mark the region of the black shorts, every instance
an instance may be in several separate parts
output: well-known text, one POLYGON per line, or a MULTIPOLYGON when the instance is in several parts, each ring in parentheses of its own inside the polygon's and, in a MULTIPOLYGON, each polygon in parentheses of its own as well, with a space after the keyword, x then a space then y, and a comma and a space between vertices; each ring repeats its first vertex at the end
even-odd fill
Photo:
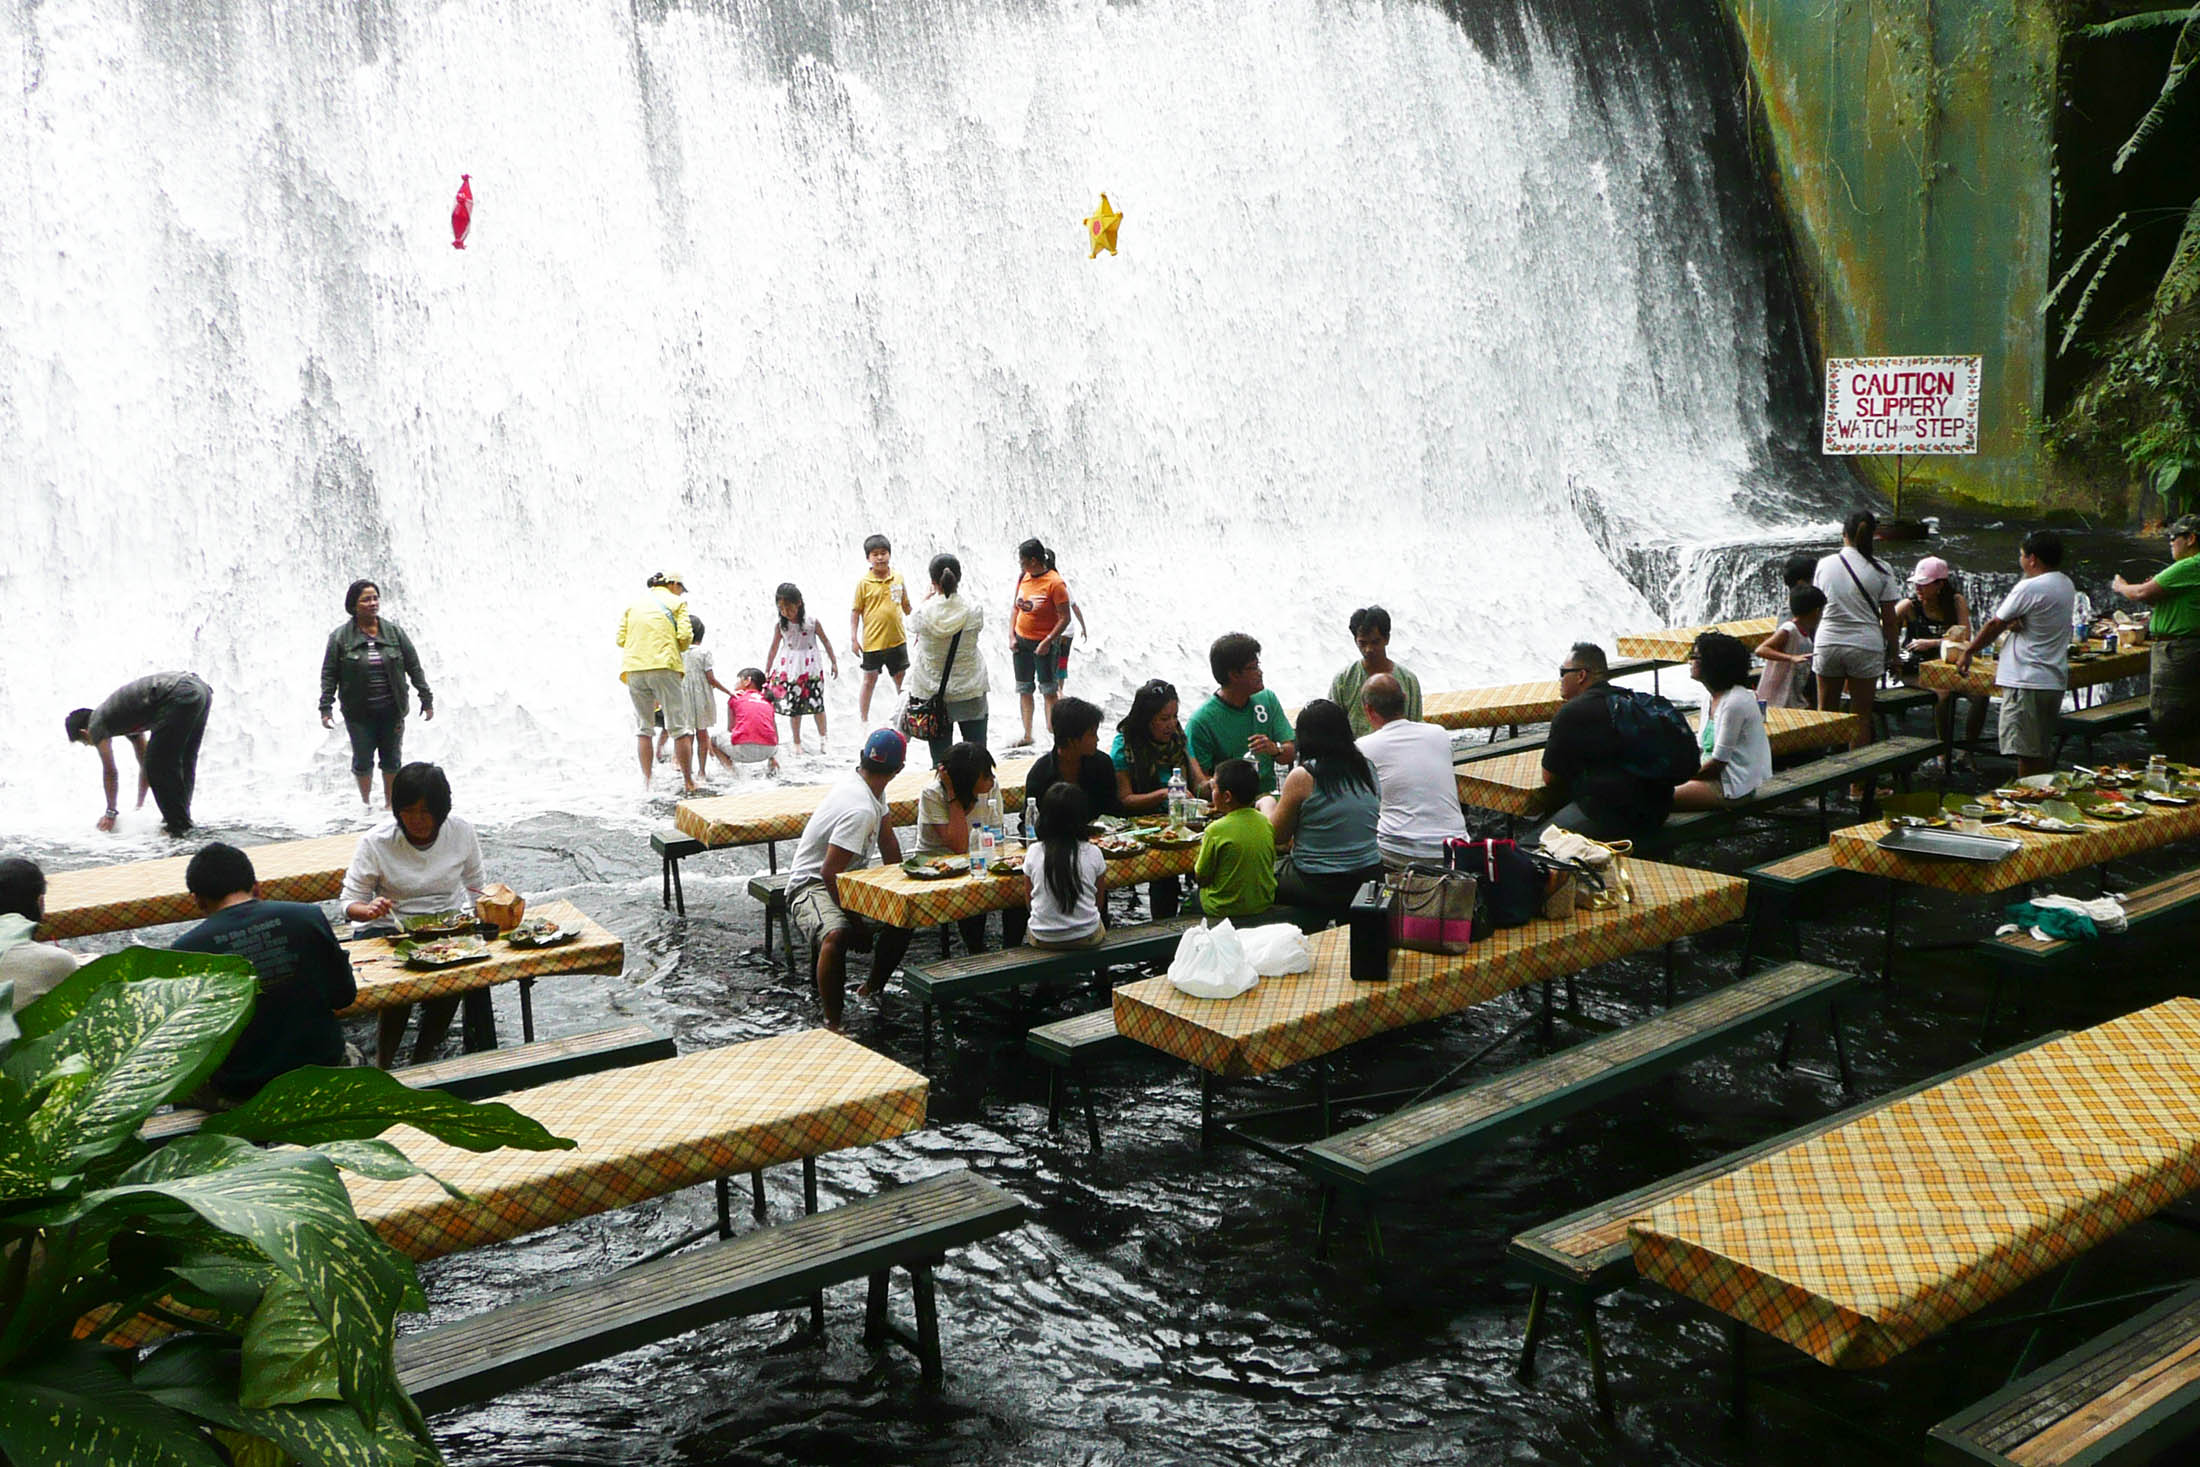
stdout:
POLYGON ((378 754, 384 774, 392 776, 401 763, 401 746, 404 718, 393 709, 361 719, 344 718, 353 751, 352 769, 355 775, 364 776, 371 772, 378 754))
POLYGON ((907 643, 899 643, 886 648, 862 652, 859 665, 863 671, 875 673, 882 671, 898 678, 906 672, 908 666, 907 643))

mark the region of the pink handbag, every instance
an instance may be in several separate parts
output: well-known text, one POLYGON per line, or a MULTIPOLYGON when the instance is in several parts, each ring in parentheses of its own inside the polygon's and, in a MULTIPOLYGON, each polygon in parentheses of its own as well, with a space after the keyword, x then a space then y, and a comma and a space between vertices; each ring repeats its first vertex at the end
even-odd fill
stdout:
POLYGON ((1474 876, 1440 867, 1415 865, 1393 874, 1388 883, 1392 892, 1390 922, 1391 945, 1395 948, 1454 955, 1466 952, 1473 941, 1472 926, 1477 897, 1477 884, 1474 876))

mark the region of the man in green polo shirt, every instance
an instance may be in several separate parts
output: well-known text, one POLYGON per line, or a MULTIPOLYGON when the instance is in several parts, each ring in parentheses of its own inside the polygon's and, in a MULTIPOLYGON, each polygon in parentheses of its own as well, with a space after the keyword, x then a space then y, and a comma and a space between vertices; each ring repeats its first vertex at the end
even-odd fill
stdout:
POLYGON ((1233 632, 1216 639, 1210 650, 1210 666, 1218 691, 1186 722, 1187 749, 1202 770, 1214 771, 1225 758, 1246 758, 1254 764, 1261 796, 1277 793, 1276 761, 1296 762, 1295 734, 1280 699, 1265 688, 1258 641, 1246 634, 1233 632))
POLYGON ((2173 560, 2148 581, 2132 585, 2118 574, 2111 587, 2117 594, 2152 605, 2148 637, 2152 644, 2149 731, 2153 744, 2168 757, 2182 763, 2200 763, 2200 515, 2188 514, 2171 523, 2168 534, 2173 560))

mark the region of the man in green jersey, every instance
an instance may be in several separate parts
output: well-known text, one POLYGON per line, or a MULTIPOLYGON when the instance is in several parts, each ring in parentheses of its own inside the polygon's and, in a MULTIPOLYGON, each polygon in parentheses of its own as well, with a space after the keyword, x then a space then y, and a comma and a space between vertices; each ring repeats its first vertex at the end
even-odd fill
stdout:
POLYGON ((2168 526, 2172 562, 2143 583, 2131 584, 2118 574, 2111 587, 2117 594, 2152 605, 2148 638, 2152 642, 2149 733, 2156 747, 2169 758, 2184 763, 2200 762, 2200 515, 2187 514, 2168 526))

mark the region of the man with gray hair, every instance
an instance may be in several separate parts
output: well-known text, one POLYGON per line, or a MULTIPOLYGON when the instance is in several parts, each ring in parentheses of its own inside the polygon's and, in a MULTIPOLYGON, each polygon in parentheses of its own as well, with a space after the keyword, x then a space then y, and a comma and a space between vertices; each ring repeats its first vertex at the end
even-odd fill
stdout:
POLYGON ((1452 762, 1450 736, 1442 728, 1407 718, 1407 695, 1398 678, 1384 672, 1367 678, 1360 699, 1372 731, 1355 742, 1377 772, 1380 801, 1376 842, 1385 865, 1395 869, 1413 863, 1442 863, 1445 859, 1445 841, 1467 835, 1452 762))

